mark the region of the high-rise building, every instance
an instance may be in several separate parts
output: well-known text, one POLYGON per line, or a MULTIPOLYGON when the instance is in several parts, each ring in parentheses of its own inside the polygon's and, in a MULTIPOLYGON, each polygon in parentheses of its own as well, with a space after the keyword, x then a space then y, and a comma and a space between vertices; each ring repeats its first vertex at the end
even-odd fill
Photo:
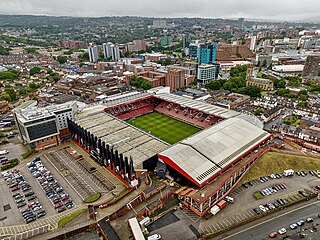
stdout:
POLYGON ((166 36, 168 35, 161 37, 161 41, 160 42, 161 46, 166 46, 170 45, 170 36, 166 36))
POLYGON ((204 85, 209 82, 215 79, 217 79, 219 73, 220 67, 220 65, 216 63, 212 64, 203 64, 198 66, 198 76, 197 76, 199 83, 204 85))
POLYGON ((111 46, 111 54, 112 60, 115 60, 116 61, 120 59, 120 51, 118 46, 112 45, 111 46))
POLYGON ((111 49, 111 45, 113 45, 113 44, 109 42, 107 43, 103 43, 103 48, 104 58, 110 58, 112 56, 111 49))
POLYGON ((166 28, 167 26, 167 21, 165 20, 154 20, 153 23, 153 28, 166 28))
POLYGON ((242 29, 244 28, 244 18, 238 18, 239 27, 242 29))
POLYGON ((166 86, 169 86, 171 91, 175 91, 180 88, 185 86, 185 80, 184 82, 185 76, 184 70, 178 69, 169 69, 167 74, 166 77, 166 86))
POLYGON ((256 46, 256 41, 257 37, 255 36, 251 36, 250 39, 251 39, 250 44, 250 50, 253 51, 255 50, 256 46))
POLYGON ((97 45, 94 43, 89 43, 88 49, 89 51, 89 56, 90 62, 97 62, 98 60, 98 52, 97 45))
POLYGON ((198 49, 198 64, 210 64, 216 61, 217 45, 218 44, 200 44, 199 48, 198 49))
POLYGON ((198 45, 192 44, 191 44, 189 46, 189 57, 192 59, 196 59, 198 55, 198 45))
POLYGON ((190 36, 187 32, 187 34, 183 34, 183 40, 182 38, 183 42, 183 49, 188 48, 189 48, 189 47, 191 40, 190 36))

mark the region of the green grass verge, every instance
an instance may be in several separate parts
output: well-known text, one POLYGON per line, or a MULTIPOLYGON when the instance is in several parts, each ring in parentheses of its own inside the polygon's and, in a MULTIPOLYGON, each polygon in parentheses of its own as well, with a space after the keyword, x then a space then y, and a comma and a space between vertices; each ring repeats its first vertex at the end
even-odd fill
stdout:
POLYGON ((94 195, 85 199, 84 200, 85 203, 92 203, 96 201, 101 197, 101 193, 98 193, 94 195))
POLYGON ((285 170, 289 169, 293 169, 295 171, 300 171, 305 170, 303 171, 314 170, 320 170, 320 159, 304 156, 287 154, 278 152, 269 151, 262 156, 256 163, 246 174, 240 182, 240 185, 249 181, 251 181, 260 177, 270 175, 276 173, 281 173, 285 170))
POLYGON ((80 215, 84 212, 86 211, 86 209, 82 209, 78 211, 71 214, 67 216, 66 216, 58 221, 58 227, 62 227, 71 221, 75 218, 80 215))
POLYGON ((256 199, 261 199, 265 197, 260 193, 260 192, 256 192, 253 194, 256 199))
POLYGON ((153 135, 170 144, 173 144, 182 140, 200 131, 201 129, 195 127, 179 121, 156 112, 154 112, 149 114, 132 119, 128 120, 128 123, 153 135))

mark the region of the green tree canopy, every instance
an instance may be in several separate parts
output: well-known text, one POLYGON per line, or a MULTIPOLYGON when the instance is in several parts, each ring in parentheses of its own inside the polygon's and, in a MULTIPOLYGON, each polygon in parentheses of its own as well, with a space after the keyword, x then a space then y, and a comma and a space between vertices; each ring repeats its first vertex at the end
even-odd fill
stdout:
POLYGON ((60 64, 62 64, 66 63, 68 58, 66 57, 68 56, 59 56, 58 55, 57 60, 60 64))
POLYGON ((41 69, 37 66, 35 66, 31 68, 30 71, 30 75, 33 75, 41 72, 41 69))
POLYGON ((207 89, 214 90, 219 90, 222 86, 221 82, 217 80, 213 80, 215 81, 212 81, 206 84, 205 86, 207 89))

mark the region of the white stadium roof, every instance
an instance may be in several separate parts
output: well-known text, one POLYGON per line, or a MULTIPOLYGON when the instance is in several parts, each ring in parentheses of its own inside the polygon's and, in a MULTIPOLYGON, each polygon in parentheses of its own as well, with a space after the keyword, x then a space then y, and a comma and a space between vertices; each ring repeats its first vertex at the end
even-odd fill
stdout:
POLYGON ((159 153, 160 157, 164 156, 163 160, 169 159, 184 172, 181 174, 188 175, 197 185, 202 186, 212 179, 212 177, 244 154, 252 148, 270 136, 270 134, 242 119, 238 118, 232 118, 223 121, 188 138, 174 145, 170 148, 159 153))

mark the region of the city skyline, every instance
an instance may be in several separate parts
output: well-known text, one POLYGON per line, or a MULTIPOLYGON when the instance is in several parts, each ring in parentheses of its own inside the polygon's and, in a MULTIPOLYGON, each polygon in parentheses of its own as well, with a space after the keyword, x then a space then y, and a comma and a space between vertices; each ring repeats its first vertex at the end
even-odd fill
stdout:
POLYGON ((273 0, 266 3, 249 0, 245 0, 240 2, 229 0, 221 2, 214 2, 207 0, 194 1, 188 0, 183 1, 177 0, 164 0, 160 3, 154 0, 148 1, 137 0, 133 4, 130 0, 110 1, 95 0, 88 2, 71 0, 65 1, 59 0, 52 2, 46 0, 42 1, 36 0, 23 1, 19 0, 0 0, 0 14, 27 15, 71 16, 76 17, 92 17, 115 16, 128 16, 159 17, 178 18, 182 17, 219 18, 234 18, 243 17, 250 20, 293 21, 318 21, 320 3, 314 0, 300 1, 292 1, 286 0, 281 2, 273 0))

